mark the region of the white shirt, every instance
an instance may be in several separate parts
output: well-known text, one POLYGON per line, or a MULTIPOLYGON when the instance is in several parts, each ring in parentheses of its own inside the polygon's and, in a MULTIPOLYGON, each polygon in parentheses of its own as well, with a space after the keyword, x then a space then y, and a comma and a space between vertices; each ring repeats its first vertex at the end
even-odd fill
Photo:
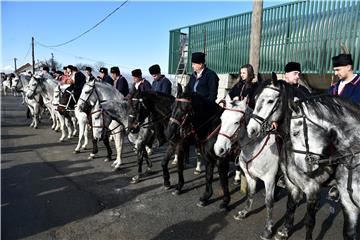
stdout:
POLYGON ((351 79, 346 81, 341 81, 338 88, 338 95, 340 95, 340 94, 345 86, 345 85, 349 83, 353 80, 354 80, 354 78, 358 75, 354 74, 356 75, 351 79))

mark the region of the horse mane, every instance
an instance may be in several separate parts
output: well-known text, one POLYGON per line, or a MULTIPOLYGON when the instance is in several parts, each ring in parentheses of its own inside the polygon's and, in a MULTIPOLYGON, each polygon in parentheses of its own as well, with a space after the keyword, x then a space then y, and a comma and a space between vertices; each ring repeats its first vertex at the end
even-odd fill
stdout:
POLYGON ((175 100, 175 98, 171 95, 166 94, 161 92, 149 91, 144 91, 139 93, 137 97, 140 98, 144 99, 144 104, 146 104, 150 103, 152 106, 153 110, 158 112, 162 114, 167 114, 172 111, 171 110, 171 106, 175 100))
POLYGON ((115 93, 116 98, 114 99, 118 99, 123 100, 124 98, 123 94, 119 91, 109 84, 97 81, 94 80, 96 85, 99 85, 107 89, 113 93, 114 95, 115 93))
MULTIPOLYGON (((360 122, 360 108, 358 104, 348 99, 343 98, 338 96, 327 94, 321 93, 323 94, 309 95, 305 94, 304 92, 286 82, 282 80, 275 81, 273 80, 267 80, 261 84, 258 89, 256 95, 260 93, 268 86, 272 84, 281 89, 281 93, 284 102, 294 103, 296 107, 297 104, 303 103, 307 106, 311 106, 314 110, 314 111, 320 118, 324 118, 328 116, 328 111, 331 111, 333 117, 344 116, 346 109, 350 115, 360 122), (294 97, 298 97, 299 100, 294 101, 294 97)), ((283 107, 287 108, 289 106, 285 103, 283 107)))
POLYGON ((335 118, 340 116, 344 116, 344 114, 350 114, 354 118, 360 122, 360 106, 356 103, 348 99, 333 95, 325 94, 321 94, 323 95, 312 96, 299 100, 299 102, 303 103, 308 106, 309 104, 313 108, 315 113, 321 118, 328 116, 328 110, 333 114, 335 118))

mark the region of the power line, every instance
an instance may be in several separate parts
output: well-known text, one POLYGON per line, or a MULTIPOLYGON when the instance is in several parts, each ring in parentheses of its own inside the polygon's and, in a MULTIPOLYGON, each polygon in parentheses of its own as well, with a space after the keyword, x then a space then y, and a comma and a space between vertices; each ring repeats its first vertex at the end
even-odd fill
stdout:
POLYGON ((131 70, 136 68, 134 67, 125 66, 121 65, 115 64, 105 62, 105 61, 93 59, 88 57, 80 56, 74 54, 61 50, 50 47, 46 47, 42 45, 38 44, 41 46, 45 48, 47 48, 64 54, 69 55, 75 58, 83 60, 87 60, 93 62, 102 62, 108 66, 117 66, 123 69, 127 69, 131 70))
POLYGON ((44 47, 58 47, 63 46, 74 41, 78 39, 89 32, 94 29, 102 23, 113 14, 117 11, 129 1, 130 0, 125 0, 120 6, 115 9, 92 27, 74 38, 70 40, 60 44, 53 45, 49 45, 43 44, 37 41, 38 44, 44 47))

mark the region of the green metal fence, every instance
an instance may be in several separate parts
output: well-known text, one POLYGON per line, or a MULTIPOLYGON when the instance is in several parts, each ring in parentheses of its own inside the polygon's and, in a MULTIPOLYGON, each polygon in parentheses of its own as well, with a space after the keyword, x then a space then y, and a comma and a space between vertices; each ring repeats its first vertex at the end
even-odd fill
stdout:
MULTIPOLYGON (((323 74, 332 72, 331 63, 331 57, 341 53, 341 44, 345 44, 348 48, 353 57, 355 71, 360 73, 360 0, 339 0, 337 1, 298 1, 264 9, 263 14, 261 37, 260 60, 260 72, 267 73, 274 71, 279 73, 283 71, 284 65, 289 61, 296 61, 301 63, 303 72, 308 73, 323 74)), ((186 32, 188 36, 188 51, 187 72, 192 72, 190 63, 191 53, 198 51, 205 51, 207 55, 206 59, 207 65, 218 73, 238 73, 240 66, 249 62, 251 22, 251 12, 189 26, 170 31, 169 73, 175 74, 180 56, 180 42, 181 32, 186 32)))

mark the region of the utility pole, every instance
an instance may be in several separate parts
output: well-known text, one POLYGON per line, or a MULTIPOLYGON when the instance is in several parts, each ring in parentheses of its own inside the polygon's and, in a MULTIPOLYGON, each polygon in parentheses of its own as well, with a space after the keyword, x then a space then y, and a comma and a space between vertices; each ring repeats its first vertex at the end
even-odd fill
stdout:
POLYGON ((254 0, 253 2, 252 23, 251 31, 250 50, 250 57, 249 61, 252 66, 253 66, 255 75, 255 79, 257 80, 257 75, 259 71, 260 55, 261 32, 262 23, 263 1, 264 0, 254 0))
POLYGON ((17 58, 14 58, 14 62, 15 74, 17 70, 17 63, 16 65, 17 58))
POLYGON ((34 48, 34 37, 32 37, 32 61, 33 71, 33 75, 35 72, 35 63, 34 48))
POLYGON ((55 68, 54 67, 54 55, 55 54, 51 53, 51 69, 55 68))
MULTIPOLYGON (((260 54, 261 32, 262 15, 263 7, 263 0, 253 0, 252 24, 251 29, 250 50, 249 63, 253 66, 255 77, 256 82, 257 80, 257 75, 259 72, 260 54)), ((241 178, 241 182, 240 191, 244 193, 248 192, 247 191, 247 187, 248 185, 245 177, 242 173, 241 178)))

